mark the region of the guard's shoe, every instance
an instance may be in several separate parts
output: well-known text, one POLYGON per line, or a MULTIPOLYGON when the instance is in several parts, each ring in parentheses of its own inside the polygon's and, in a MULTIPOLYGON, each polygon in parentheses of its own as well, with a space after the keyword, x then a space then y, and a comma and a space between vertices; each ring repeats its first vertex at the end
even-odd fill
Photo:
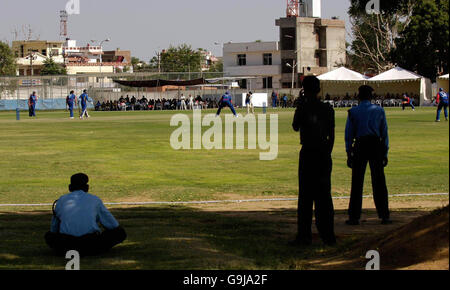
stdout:
POLYGON ((386 219, 382 219, 382 220, 381 224, 384 225, 389 225, 393 223, 394 222, 390 219, 388 218, 386 219))
POLYGON ((353 226, 360 225, 360 224, 359 220, 354 220, 350 219, 345 222, 347 225, 353 226))
POLYGON ((440 120, 436 120, 435 122, 440 122, 440 120))

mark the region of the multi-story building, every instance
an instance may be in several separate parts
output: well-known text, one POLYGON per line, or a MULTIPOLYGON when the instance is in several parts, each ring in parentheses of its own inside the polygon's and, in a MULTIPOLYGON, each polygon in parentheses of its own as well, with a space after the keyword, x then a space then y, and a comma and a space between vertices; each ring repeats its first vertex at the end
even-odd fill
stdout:
POLYGON ((92 73, 114 73, 118 71, 123 71, 125 67, 131 67, 131 52, 119 50, 113 51, 104 51, 102 47, 88 44, 85 46, 77 46, 76 41, 74 40, 67 40, 64 49, 65 63, 68 75, 92 73))
MULTIPOLYGON (((252 87, 257 89, 270 88, 289 88, 298 86, 303 76, 312 74, 319 75, 327 72, 346 64, 346 37, 345 22, 338 19, 321 19, 321 0, 305 0, 300 2, 300 6, 296 7, 292 10, 288 10, 287 17, 278 19, 275 23, 279 28, 279 42, 230 43, 224 45, 223 51, 224 57, 224 71, 227 76, 238 77, 247 76, 256 78, 252 87)), ((249 82, 244 80, 243 85, 249 82)))
POLYGON ((60 41, 31 40, 27 41, 12 41, 12 49, 17 59, 17 75, 25 76, 28 75, 39 75, 42 68, 44 62, 47 58, 51 58, 57 63, 64 64, 63 49, 64 42, 60 41))
POLYGON ((310 74, 320 75, 346 64, 346 37, 345 22, 337 19, 327 19, 308 17, 287 17, 276 20, 276 25, 280 27, 280 44, 282 68, 282 76, 281 81, 283 87, 290 87, 292 83, 293 67, 294 69, 294 86, 297 86, 299 81, 302 76, 310 74))
POLYGON ((119 50, 113 51, 103 51, 102 46, 93 46, 88 44, 85 46, 78 46, 75 40, 67 40, 66 42, 58 41, 50 41, 31 40, 27 41, 13 41, 12 49, 17 59, 17 75, 23 76, 32 75, 39 75, 45 60, 51 58, 56 63, 65 66, 68 74, 70 75, 90 73, 114 73, 118 71, 123 71, 125 67, 131 67, 131 52, 119 50))
POLYGON ((224 72, 226 76, 240 77, 248 77, 241 80, 240 83, 241 88, 256 89, 266 88, 264 89, 280 88, 281 70, 281 56, 278 42, 274 41, 270 42, 258 42, 240 43, 230 43, 224 44, 223 51, 223 56, 224 72))

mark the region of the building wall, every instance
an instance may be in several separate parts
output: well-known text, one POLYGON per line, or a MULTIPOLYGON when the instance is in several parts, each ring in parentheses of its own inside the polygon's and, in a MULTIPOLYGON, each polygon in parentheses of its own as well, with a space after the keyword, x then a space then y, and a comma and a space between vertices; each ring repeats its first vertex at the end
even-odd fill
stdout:
POLYGON ((272 88, 280 88, 281 70, 281 54, 278 42, 250 42, 248 43, 233 43, 225 44, 223 52, 224 73, 228 76, 253 76, 257 78, 247 80, 247 87, 250 89, 263 89, 264 78, 272 77, 272 88), (238 65, 238 54, 246 54, 246 65, 242 66, 238 65), (264 54, 272 54, 272 65, 264 65, 264 54))
MULTIPOLYGON (((93 66, 76 65, 76 66, 69 65, 68 67, 67 65, 67 74, 69 75, 73 75, 85 73, 100 73, 100 66, 97 65, 93 66)), ((102 66, 101 69, 101 73, 114 73, 114 66, 102 66)))
POLYGON ((298 48, 297 57, 297 63, 299 64, 297 67, 297 72, 301 73, 308 67, 315 67, 319 66, 316 56, 316 52, 319 48, 319 38, 317 35, 315 23, 316 23, 315 18, 297 18, 297 50, 298 48))
POLYGON ((327 58, 327 66, 329 70, 337 69, 339 64, 346 64, 346 42, 345 33, 346 35, 345 27, 343 28, 340 26, 327 26, 326 31, 326 36, 327 58))
POLYGON ((113 51, 104 51, 104 55, 102 57, 103 61, 106 62, 115 62, 117 58, 117 57, 122 56, 124 57, 124 62, 130 64, 131 64, 131 51, 120 50, 117 50, 113 51))
POLYGON ((12 49, 15 54, 18 58, 26 57, 29 53, 34 52, 38 52, 42 54, 47 57, 54 56, 61 56, 62 52, 63 42, 57 41, 47 41, 32 40, 28 41, 13 41, 12 45, 12 49), (22 45, 23 47, 23 52, 22 49, 22 45))

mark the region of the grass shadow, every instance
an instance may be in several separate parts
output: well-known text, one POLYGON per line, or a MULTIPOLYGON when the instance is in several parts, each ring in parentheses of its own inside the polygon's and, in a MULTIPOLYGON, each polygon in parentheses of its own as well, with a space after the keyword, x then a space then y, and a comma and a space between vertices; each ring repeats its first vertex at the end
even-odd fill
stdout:
MULTIPOLYGON (((416 217, 422 215, 423 211, 409 211, 394 213, 393 217, 398 221, 393 225, 388 227, 379 226, 375 211, 364 211, 367 218, 361 227, 343 227, 346 216, 345 211, 336 211, 336 230, 339 240, 338 247, 325 247, 315 233, 313 246, 304 248, 289 246, 288 242, 296 236, 296 211, 291 209, 276 209, 268 211, 236 211, 222 210, 208 211, 179 206, 173 207, 120 208, 111 210, 127 232, 128 238, 124 243, 116 247, 106 254, 98 257, 86 257, 81 259, 81 269, 112 270, 214 270, 227 269, 236 270, 271 269, 282 270, 326 269, 327 258, 334 257, 346 252, 367 236, 399 227, 416 217)), ((55 257, 45 244, 43 236, 50 226, 51 213, 44 211, 16 213, 5 212, 0 214, 0 269, 64 269, 67 261, 62 257, 55 257)), ((341 269, 354 268, 354 264, 344 265, 341 269)))

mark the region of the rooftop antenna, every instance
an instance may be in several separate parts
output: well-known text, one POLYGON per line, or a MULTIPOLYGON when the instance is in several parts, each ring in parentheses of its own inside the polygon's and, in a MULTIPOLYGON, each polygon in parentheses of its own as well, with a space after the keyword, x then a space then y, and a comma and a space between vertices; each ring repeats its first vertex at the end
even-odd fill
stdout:
POLYGON ((300 5, 300 1, 298 0, 287 0, 287 17, 299 17, 300 15, 300 8, 299 10, 300 5))
POLYGON ((62 10, 61 12, 60 10, 60 37, 65 40, 66 39, 68 34, 67 32, 68 14, 66 10, 62 10))

